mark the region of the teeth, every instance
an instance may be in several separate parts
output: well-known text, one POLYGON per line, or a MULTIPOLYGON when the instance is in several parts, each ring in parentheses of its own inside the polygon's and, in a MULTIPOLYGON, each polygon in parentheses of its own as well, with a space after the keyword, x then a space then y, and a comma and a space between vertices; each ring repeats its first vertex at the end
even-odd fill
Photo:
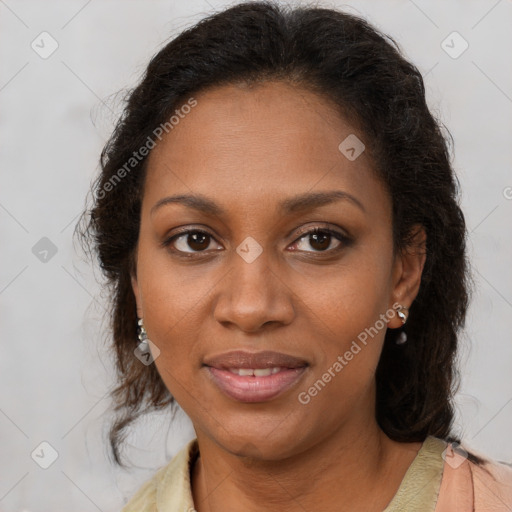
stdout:
POLYGON ((268 376, 272 374, 278 373, 281 369, 281 367, 274 367, 272 368, 258 369, 232 368, 228 369, 233 373, 242 376, 254 376, 259 377, 268 376))
POLYGON ((254 371, 254 375, 258 377, 268 376, 272 374, 272 368, 268 368, 264 369, 255 369, 254 371))

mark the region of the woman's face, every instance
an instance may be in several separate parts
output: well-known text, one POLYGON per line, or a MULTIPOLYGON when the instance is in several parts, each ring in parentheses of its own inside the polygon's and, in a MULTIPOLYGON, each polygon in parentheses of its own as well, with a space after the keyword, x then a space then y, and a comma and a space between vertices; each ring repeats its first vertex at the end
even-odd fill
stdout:
POLYGON ((422 262, 393 256, 390 196, 372 170, 369 157, 354 135, 364 143, 364 135, 345 122, 319 96, 277 81, 254 87, 224 86, 195 95, 197 103, 152 150, 148 162, 137 254, 137 276, 132 279, 139 317, 143 317, 148 336, 161 352, 154 362, 168 389, 193 422, 198 437, 203 435, 234 454, 258 453, 262 458, 279 459, 306 449, 342 429, 355 435, 374 421, 375 375, 386 328, 402 325, 391 309, 396 302, 409 306, 418 290, 422 262), (289 361, 267 358, 252 364, 250 360, 223 357, 226 353, 241 350, 253 354, 268 350, 296 358, 289 361), (235 368, 248 366, 266 370, 255 375, 234 375, 235 368), (172 196, 182 196, 175 200, 161 201, 172 196))

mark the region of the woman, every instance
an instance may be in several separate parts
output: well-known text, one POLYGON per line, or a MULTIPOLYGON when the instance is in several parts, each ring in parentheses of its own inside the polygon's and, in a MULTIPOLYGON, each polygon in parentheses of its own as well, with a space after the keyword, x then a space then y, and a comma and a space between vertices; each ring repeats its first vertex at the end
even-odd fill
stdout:
POLYGON ((465 225, 445 138, 427 106, 420 72, 397 51, 395 43, 357 17, 329 9, 279 7, 270 3, 245 3, 209 17, 170 42, 151 61, 143 79, 130 95, 124 114, 104 151, 87 233, 93 239, 103 269, 113 288, 113 329, 119 384, 113 395, 119 415, 110 435, 115 460, 121 464, 120 444, 128 425, 144 412, 179 404, 191 419, 197 436, 131 498, 124 510, 129 511, 394 511, 512 510, 512 468, 464 450, 452 430, 457 336, 464 322, 468 301, 468 274, 465 252, 465 225))

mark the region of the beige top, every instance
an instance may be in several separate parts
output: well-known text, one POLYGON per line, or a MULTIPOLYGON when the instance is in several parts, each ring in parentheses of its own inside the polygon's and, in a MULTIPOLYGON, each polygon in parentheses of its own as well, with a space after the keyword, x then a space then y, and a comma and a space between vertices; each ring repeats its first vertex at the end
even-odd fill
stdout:
MULTIPOLYGON (((489 476, 479 467, 449 450, 448 443, 430 435, 423 443, 418 453, 406 472, 397 492, 383 512, 492 512, 512 512, 512 468, 494 461, 484 466, 490 469, 495 479, 489 476)), ((121 512, 195 512, 191 488, 190 473, 198 454, 197 437, 182 448, 168 464, 155 473, 152 479, 145 483, 125 506, 121 512)))

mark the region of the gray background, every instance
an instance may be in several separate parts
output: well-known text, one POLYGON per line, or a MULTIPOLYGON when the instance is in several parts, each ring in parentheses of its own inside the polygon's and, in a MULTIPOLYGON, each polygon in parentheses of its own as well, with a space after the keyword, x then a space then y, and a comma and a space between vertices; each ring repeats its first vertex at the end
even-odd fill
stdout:
MULTIPOLYGON (((209 0, 151 2, 108 0, 47 2, 0 0, 0 156, 1 168, 0 209, 2 252, 0 271, 1 356, 0 361, 0 511, 116 511, 159 466, 167 461, 194 433, 184 414, 171 426, 165 413, 145 418, 129 436, 130 455, 138 466, 127 472, 115 468, 107 459, 105 437, 110 408, 106 394, 112 385, 112 363, 107 351, 108 335, 98 269, 94 271, 73 244, 72 233, 93 177, 98 171, 98 156, 120 110, 117 91, 135 85, 150 57, 170 38, 206 15, 231 4, 209 0), (45 60, 30 47, 33 40, 44 51, 50 50, 50 39, 40 40, 45 30, 60 46, 45 60), (41 462, 49 462, 52 451, 38 446, 46 440, 59 455, 49 469, 43 469, 30 457, 35 448, 41 462)), ((510 59, 512 44, 512 3, 508 1, 386 1, 378 2, 361 1, 344 4, 347 11, 361 14, 398 41, 408 58, 417 65, 425 77, 429 104, 453 134, 455 142, 454 164, 463 187, 462 201, 470 233, 469 249, 477 284, 461 354, 462 387, 459 393, 457 426, 468 446, 500 460, 512 461, 512 345, 511 186, 512 81, 510 59), (455 30, 470 44, 467 50, 456 58, 447 54, 441 43, 455 30)), ((460 51, 462 41, 449 37, 450 52, 460 51)), ((341 2, 318 2, 325 6, 343 6, 341 2)))

